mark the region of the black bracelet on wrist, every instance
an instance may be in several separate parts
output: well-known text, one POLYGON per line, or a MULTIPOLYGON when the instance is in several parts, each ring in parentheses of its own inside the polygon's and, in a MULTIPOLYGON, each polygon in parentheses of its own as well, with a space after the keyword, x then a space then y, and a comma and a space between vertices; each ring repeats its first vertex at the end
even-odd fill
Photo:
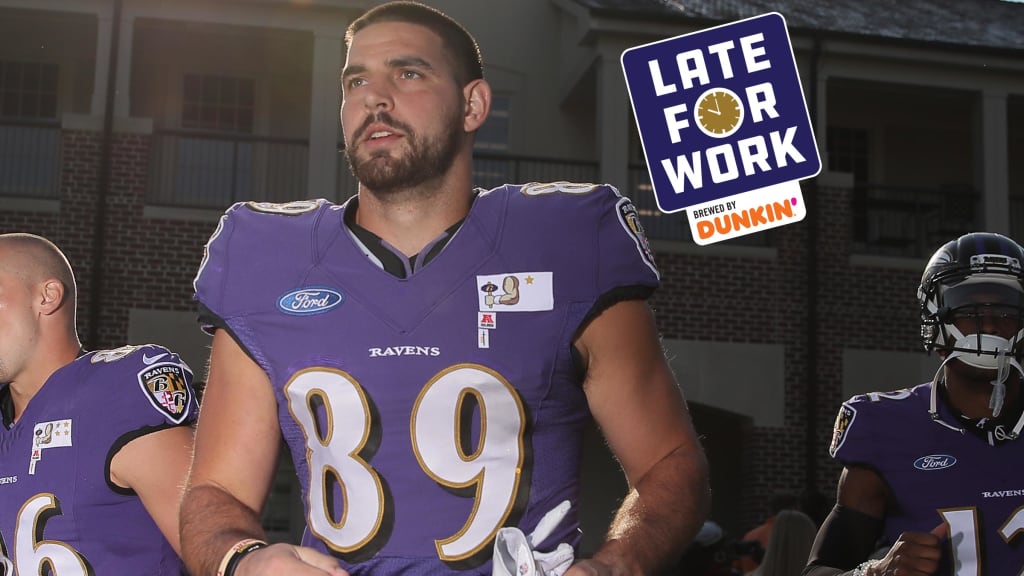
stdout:
POLYGON ((254 551, 268 546, 267 542, 255 539, 244 539, 230 548, 222 560, 220 568, 217 573, 218 576, 233 576, 238 565, 245 556, 254 551))

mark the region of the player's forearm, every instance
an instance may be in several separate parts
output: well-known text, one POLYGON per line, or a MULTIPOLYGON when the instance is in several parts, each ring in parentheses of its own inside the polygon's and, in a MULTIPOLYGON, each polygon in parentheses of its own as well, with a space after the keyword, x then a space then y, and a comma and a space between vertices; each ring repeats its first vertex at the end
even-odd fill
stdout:
POLYGON ((803 572, 802 576, 846 576, 855 573, 855 568, 870 557, 876 547, 876 543, 881 536, 883 525, 881 520, 849 507, 836 504, 822 523, 809 555, 808 565, 803 572))
POLYGON ((266 539, 258 513, 221 489, 210 485, 191 486, 186 492, 182 503, 180 521, 182 556, 190 573, 194 576, 214 576, 225 553, 240 540, 248 538, 266 539))
POLYGON ((657 464, 637 483, 624 500, 611 525, 605 542, 594 555, 594 559, 610 566, 615 574, 655 574, 676 562, 700 529, 710 510, 707 462, 701 450, 685 451, 679 448, 657 464))

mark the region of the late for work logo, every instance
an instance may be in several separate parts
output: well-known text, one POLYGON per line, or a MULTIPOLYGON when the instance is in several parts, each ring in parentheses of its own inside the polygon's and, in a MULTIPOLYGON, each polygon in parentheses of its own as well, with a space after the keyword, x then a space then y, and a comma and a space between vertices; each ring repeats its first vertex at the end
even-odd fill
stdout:
POLYGON ((706 244, 799 221, 807 214, 798 180, 818 175, 821 164, 784 19, 779 13, 768 14, 629 49, 622 56, 622 63, 657 203, 662 212, 686 211, 695 242, 706 244))

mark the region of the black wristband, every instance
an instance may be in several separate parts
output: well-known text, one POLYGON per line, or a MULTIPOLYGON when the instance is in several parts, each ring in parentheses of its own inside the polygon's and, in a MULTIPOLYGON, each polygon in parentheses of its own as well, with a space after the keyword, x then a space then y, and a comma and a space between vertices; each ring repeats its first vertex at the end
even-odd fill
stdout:
POLYGON ((233 576, 238 565, 245 556, 254 551, 268 546, 268 543, 260 540, 252 539, 244 539, 231 547, 222 560, 220 568, 217 573, 218 576, 233 576))

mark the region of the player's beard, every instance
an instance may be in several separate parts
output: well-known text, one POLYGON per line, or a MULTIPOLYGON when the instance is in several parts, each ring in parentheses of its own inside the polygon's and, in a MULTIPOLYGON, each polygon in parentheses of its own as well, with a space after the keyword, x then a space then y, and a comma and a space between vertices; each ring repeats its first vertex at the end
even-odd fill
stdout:
POLYGON ((378 196, 384 196, 401 191, 413 192, 427 182, 438 179, 446 173, 452 165, 461 143, 461 117, 454 113, 442 124, 446 128, 434 137, 422 137, 406 124, 396 120, 385 111, 369 118, 354 135, 357 142, 362 140, 358 137, 374 122, 384 124, 401 130, 408 147, 408 153, 400 157, 393 156, 391 151, 385 150, 374 152, 364 159, 359 159, 360 143, 346 148, 345 153, 351 171, 359 182, 378 196))

